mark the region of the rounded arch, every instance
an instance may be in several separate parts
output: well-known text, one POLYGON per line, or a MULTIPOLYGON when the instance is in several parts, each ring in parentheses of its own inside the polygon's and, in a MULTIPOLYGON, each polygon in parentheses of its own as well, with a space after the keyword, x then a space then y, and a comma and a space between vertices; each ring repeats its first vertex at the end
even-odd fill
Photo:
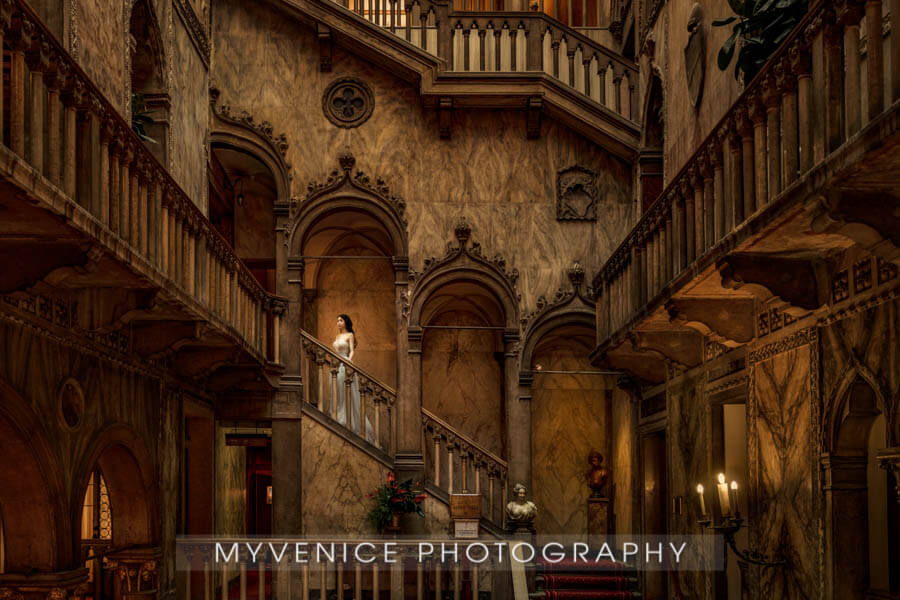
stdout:
POLYGON ((496 304, 501 321, 495 325, 510 329, 517 329, 519 314, 517 296, 509 283, 494 270, 483 265, 473 262, 468 264, 452 265, 438 268, 434 272, 428 273, 417 283, 410 303, 409 320, 410 327, 419 327, 427 324, 428 315, 434 312, 429 310, 429 303, 441 290, 453 285, 466 284, 473 285, 485 291, 496 304))
POLYGON ((563 328, 580 327, 596 332, 596 318, 595 313, 591 311, 586 307, 571 308, 560 311, 553 311, 541 317, 530 325, 524 337, 521 364, 521 371, 527 371, 531 369, 536 350, 544 339, 563 328))
POLYGON ((641 144, 644 148, 661 150, 664 144, 665 126, 665 95, 663 81, 659 68, 654 65, 650 70, 646 93, 644 97, 644 103, 642 111, 642 121, 641 144))
POLYGON ((12 387, 0 378, 0 446, 4 460, 0 468, 0 517, 3 521, 5 572, 53 571, 68 563, 71 556, 60 541, 66 539, 70 520, 65 519, 63 483, 57 466, 59 462, 52 450, 40 420, 12 387))
MULTIPOLYGON (((113 547, 123 547, 137 545, 154 545, 158 539, 157 529, 158 513, 156 504, 155 481, 152 456, 142 438, 126 424, 115 424, 98 433, 90 447, 86 451, 74 483, 70 517, 73 522, 79 522, 85 491, 95 468, 99 468, 106 482, 110 501, 110 510, 112 521, 113 547)), ((80 543, 80 531, 73 537, 76 544, 80 543)))
POLYGON ((857 451, 866 447, 869 431, 874 421, 880 413, 888 417, 885 399, 881 386, 876 377, 866 369, 851 368, 845 373, 835 391, 830 404, 832 408, 824 424, 825 446, 833 453, 838 454, 857 451))

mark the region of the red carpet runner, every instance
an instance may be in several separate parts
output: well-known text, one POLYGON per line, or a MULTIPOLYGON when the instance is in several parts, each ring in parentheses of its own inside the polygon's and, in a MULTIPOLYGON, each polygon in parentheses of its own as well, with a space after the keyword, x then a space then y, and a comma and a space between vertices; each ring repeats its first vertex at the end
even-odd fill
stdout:
POLYGON ((545 600, 632 600, 640 598, 640 594, 636 592, 637 581, 633 571, 629 571, 621 563, 593 563, 587 564, 583 562, 564 561, 557 563, 538 562, 536 580, 538 591, 537 596, 542 593, 545 600))

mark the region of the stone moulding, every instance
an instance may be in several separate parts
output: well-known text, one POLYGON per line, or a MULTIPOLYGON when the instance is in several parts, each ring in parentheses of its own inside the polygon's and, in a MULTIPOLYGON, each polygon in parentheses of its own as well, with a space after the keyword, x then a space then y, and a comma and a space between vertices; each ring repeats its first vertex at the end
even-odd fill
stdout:
POLYGON ((337 127, 346 128, 354 128, 360 126, 370 118, 374 110, 375 102, 374 92, 369 84, 357 77, 341 77, 331 82, 324 91, 322 105, 324 114, 329 121, 337 127))
POLYGON ((190 0, 174 0, 174 5, 179 16, 187 29, 189 36, 205 66, 209 68, 210 64, 211 48, 207 32, 194 10, 190 0))
POLYGON ((752 351, 748 355, 748 361, 752 364, 764 361, 777 355, 797 348, 801 346, 815 343, 818 338, 818 327, 810 327, 801 330, 782 339, 760 347, 752 351))

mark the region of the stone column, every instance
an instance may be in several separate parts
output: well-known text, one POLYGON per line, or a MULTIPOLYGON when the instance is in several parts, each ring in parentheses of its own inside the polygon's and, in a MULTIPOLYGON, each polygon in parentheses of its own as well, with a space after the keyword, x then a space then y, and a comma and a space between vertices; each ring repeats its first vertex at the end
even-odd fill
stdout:
MULTIPOLYGON (((768 179, 768 194, 767 203, 776 197, 782 191, 781 162, 781 117, 780 113, 781 97, 774 76, 770 74, 763 80, 762 93, 762 100, 766 107, 767 125, 766 123, 767 141, 768 179)), ((750 215, 745 215, 746 219, 750 215)))
POLYGON ((755 153, 755 139, 756 135, 753 122, 750 118, 749 112, 745 106, 740 106, 736 113, 736 131, 741 141, 742 151, 741 175, 743 196, 742 205, 745 218, 753 214, 762 203, 757 201, 756 163, 760 160, 755 153))
POLYGON ((679 185, 680 191, 684 201, 685 209, 684 213, 685 227, 685 245, 686 259, 685 268, 689 267, 696 259, 695 237, 694 228, 695 223, 694 214, 694 196, 689 184, 688 177, 683 177, 679 185))
POLYGON ((705 222, 703 192, 703 182, 700 172, 697 167, 691 166, 688 172, 690 183, 694 196, 694 219, 695 249, 697 258, 703 255, 707 247, 707 241, 705 237, 705 222))
POLYGON ((777 87, 781 94, 782 134, 782 170, 783 186, 786 187, 795 181, 798 176, 799 154, 798 141, 799 137, 798 128, 797 81, 792 71, 789 59, 785 58, 778 63, 775 70, 777 87))
POLYGON ((507 445, 509 460, 509 485, 521 483, 531 490, 532 459, 531 454, 532 427, 531 420, 531 385, 534 381, 528 377, 520 378, 519 365, 519 335, 517 329, 508 329, 503 332, 504 352, 504 385, 507 421, 506 426, 507 445))
MULTIPOLYGON (((853 0, 845 0, 837 10, 837 18, 838 24, 843 31, 844 76, 843 85, 844 101, 846 105, 845 119, 846 133, 847 138, 853 135, 861 128, 862 116, 860 55, 860 23, 863 17, 862 7, 853 0)), ((880 22, 878 28, 879 32, 881 28, 880 22)))
POLYGON ((843 42, 840 28, 834 21, 830 10, 826 9, 823 11, 822 28, 822 50, 824 70, 824 104, 822 108, 824 117, 824 145, 821 158, 817 157, 816 163, 831 152, 839 148, 844 138, 844 82, 845 74, 843 62, 843 42))
POLYGON ((811 120, 812 112, 812 70, 811 57, 807 47, 799 42, 791 47, 790 54, 791 66, 793 73, 797 79, 798 134, 798 169, 800 173, 806 173, 812 166, 812 124, 811 120))
POLYGON ((714 173, 710 158, 710 153, 708 149, 702 154, 698 158, 699 173, 703 181, 704 227, 704 236, 707 247, 711 247, 716 243, 715 232, 715 215, 714 210, 715 206, 714 189, 714 173))
MULTIPOLYGON (((397 435, 395 463, 398 478, 422 478, 424 474, 424 459, 422 445, 422 391, 421 387, 422 377, 422 355, 423 329, 417 325, 406 325, 405 354, 398 354, 398 360, 407 363, 402 367, 398 367, 398 371, 404 379, 398 380, 398 396, 396 410, 397 435)), ((424 524, 411 519, 403 523, 414 528, 409 533, 420 533, 424 524)))
MULTIPOLYGON (((867 56, 867 98, 868 120, 872 121, 884 109, 884 69, 882 23, 882 0, 866 0, 865 7, 866 26, 868 33, 867 56)), ((900 67, 895 64, 891 67, 896 70, 900 67)), ((892 38, 897 30, 891 30, 892 38)), ((897 9, 896 4, 893 9, 897 9)))
POLYGON ((859 527, 847 524, 848 520, 854 524, 864 523, 866 518, 867 460, 866 456, 841 456, 826 454, 820 459, 824 470, 825 520, 825 598, 832 600, 863 600, 868 583, 868 555, 867 532, 859 527))

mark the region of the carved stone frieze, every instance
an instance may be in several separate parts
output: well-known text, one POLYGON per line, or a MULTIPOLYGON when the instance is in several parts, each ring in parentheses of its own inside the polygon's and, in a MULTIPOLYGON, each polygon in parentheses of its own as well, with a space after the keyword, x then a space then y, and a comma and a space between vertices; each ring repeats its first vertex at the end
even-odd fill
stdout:
POLYGON ((592 299, 593 288, 583 286, 585 274, 583 266, 576 261, 567 271, 567 276, 570 282, 571 289, 558 288, 553 296, 549 299, 543 295, 538 298, 535 309, 523 316, 520 321, 522 331, 526 333, 531 325, 540 321, 542 317, 556 311, 563 309, 576 301, 580 302, 582 308, 593 310, 594 306, 592 299))
MULTIPOLYGON (((220 91, 212 86, 209 91, 211 103, 217 116, 225 121, 245 127, 253 130, 265 139, 282 158, 286 157, 289 145, 285 133, 275 134, 273 124, 266 120, 258 121, 246 110, 235 111, 228 103, 219 104, 220 91)), ((291 164, 287 164, 288 169, 291 164)))
POLYGON ((574 220, 597 221, 597 208, 598 192, 595 173, 587 168, 577 165, 560 170, 557 175, 557 220, 574 220))
POLYGON ((760 347, 750 352, 748 356, 748 360, 751 364, 763 361, 774 356, 788 351, 804 345, 815 343, 818 339, 818 330, 815 326, 801 330, 782 339, 760 347))
POLYGON ((190 0, 174 0, 176 11, 183 22, 189 34, 190 39, 197 49, 200 56, 206 67, 208 68, 210 64, 211 47, 207 31, 198 17, 191 4, 190 0))

